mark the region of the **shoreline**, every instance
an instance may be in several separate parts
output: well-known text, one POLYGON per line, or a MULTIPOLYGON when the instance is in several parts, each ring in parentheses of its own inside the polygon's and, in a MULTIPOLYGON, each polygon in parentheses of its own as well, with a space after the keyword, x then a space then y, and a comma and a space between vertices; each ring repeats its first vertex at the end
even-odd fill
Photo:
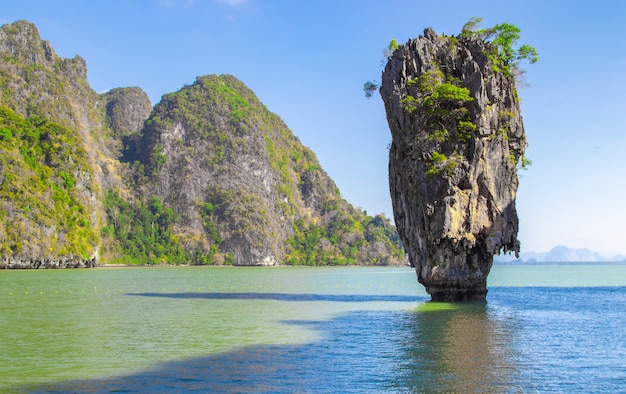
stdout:
POLYGON ((72 269, 101 269, 124 268, 163 268, 178 267, 231 268, 242 268, 246 267, 263 268, 327 268, 350 268, 375 267, 410 268, 409 266, 403 265, 316 265, 312 266, 306 265, 253 265, 203 265, 181 264, 121 264, 109 263, 90 265, 77 265, 59 266, 55 265, 51 266, 23 264, 4 264, 0 263, 0 270, 39 270, 72 269))
MULTIPOLYGON (((357 264, 347 265, 287 265, 281 264, 271 265, 204 265, 182 264, 125 264, 107 263, 99 264, 89 260, 82 261, 68 260, 64 262, 54 261, 41 261, 37 260, 27 261, 6 261, 0 261, 0 270, 26 270, 69 269, 94 269, 131 268, 153 268, 188 267, 239 268, 244 267, 267 268, 334 268, 332 267, 345 268, 380 267, 401 268, 412 268, 407 265, 361 265, 357 264)), ((617 261, 595 262, 494 262, 493 265, 506 266, 516 265, 523 266, 601 266, 626 265, 626 261, 617 261)))

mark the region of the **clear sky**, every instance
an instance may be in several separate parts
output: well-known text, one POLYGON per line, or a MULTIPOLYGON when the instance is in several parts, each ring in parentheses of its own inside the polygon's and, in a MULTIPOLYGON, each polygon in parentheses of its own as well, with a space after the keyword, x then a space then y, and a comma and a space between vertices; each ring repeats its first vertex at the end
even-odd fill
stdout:
POLYGON ((430 25, 437 33, 456 34, 470 17, 481 16, 485 27, 508 21, 522 28, 521 42, 535 46, 539 53, 539 63, 525 66, 527 87, 521 89, 522 112, 530 146, 526 154, 534 163, 523 175, 517 197, 522 251, 544 252, 557 245, 595 250, 609 256, 626 251, 626 0, 513 0, 432 1, 412 0, 28 0, 2 1, 0 23, 26 19, 36 24, 42 37, 50 42, 61 57, 80 55, 87 61, 89 81, 93 89, 101 93, 115 87, 138 86, 145 90, 155 105, 162 95, 192 83, 198 75, 231 73, 251 88, 269 109, 280 116, 305 145, 311 148, 348 201, 372 215, 381 212, 393 218, 387 180, 387 148, 390 138, 382 101, 378 95, 367 101, 361 90, 366 80, 380 80, 382 51, 393 37, 402 43, 419 35, 430 25))

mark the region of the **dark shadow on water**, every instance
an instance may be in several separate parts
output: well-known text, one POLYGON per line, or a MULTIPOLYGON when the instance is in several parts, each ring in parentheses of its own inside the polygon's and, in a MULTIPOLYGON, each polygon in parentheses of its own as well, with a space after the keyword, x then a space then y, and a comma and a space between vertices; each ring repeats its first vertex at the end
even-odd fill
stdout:
MULTIPOLYGON (((485 303, 452 304, 420 302, 414 310, 382 310, 352 311, 334 319, 319 321, 287 320, 282 323, 302 326, 319 331, 321 335, 318 341, 297 345, 256 345, 227 352, 182 360, 164 362, 149 370, 135 372, 124 376, 90 380, 78 380, 43 386, 31 386, 23 391, 38 393, 89 393, 112 392, 134 393, 189 392, 287 393, 298 392, 332 393, 375 392, 445 392, 463 387, 454 383, 466 378, 468 373, 476 373, 473 379, 480 381, 482 368, 487 368, 490 361, 483 348, 488 345, 486 336, 491 332, 480 333, 490 322, 485 303), (450 358, 464 353, 468 355, 458 360, 458 364, 450 365, 450 358), (460 348, 456 351, 448 347, 449 341, 460 348), (463 341, 464 332, 472 337, 463 341), (453 369, 456 365, 464 370, 453 369), (476 351, 483 352, 474 357, 476 351)), ((408 299, 392 296, 314 296, 265 294, 269 299, 303 300, 303 299, 347 301, 383 300, 395 301, 408 299)), ((506 385, 482 385, 478 382, 469 387, 477 389, 487 388, 489 392, 508 389, 506 385)), ((220 300, 226 297, 251 297, 248 293, 219 293, 220 300)), ((196 297, 217 297, 215 293, 192 293, 196 297)), ((408 297, 420 301, 426 301, 426 297, 408 297)))
POLYGON ((423 296, 395 295, 354 295, 339 294, 335 295, 331 294, 302 294, 278 293, 232 292, 213 292, 209 293, 199 292, 167 293, 141 292, 143 293, 127 293, 127 295, 149 297, 193 299, 230 300, 263 300, 286 301, 317 301, 340 302, 423 302, 429 299, 423 296))
POLYGON ((134 372, 125 376, 88 380, 80 380, 22 388, 20 392, 39 393, 98 393, 107 392, 130 393, 185 393, 189 392, 212 393, 279 393, 310 392, 321 393, 388 392, 387 388, 394 387, 390 382, 399 371, 394 366, 404 354, 393 341, 410 311, 354 311, 330 320, 314 321, 288 320, 284 324, 301 325, 320 331, 321 339, 310 343, 295 345, 272 344, 250 346, 228 352, 176 361, 162 362, 152 369, 134 372))

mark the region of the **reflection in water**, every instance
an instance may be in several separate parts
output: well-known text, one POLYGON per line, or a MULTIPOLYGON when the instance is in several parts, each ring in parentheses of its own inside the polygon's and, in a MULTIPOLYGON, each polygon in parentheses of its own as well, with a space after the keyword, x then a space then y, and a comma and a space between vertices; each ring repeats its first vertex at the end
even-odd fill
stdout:
POLYGON ((185 299, 231 300, 264 300, 305 302, 316 301, 342 302, 346 303, 382 302, 414 302, 423 301, 424 297, 408 295, 377 295, 355 294, 327 294, 305 293, 269 293, 247 292, 220 292, 204 293, 200 292, 162 293, 147 293, 128 293, 128 295, 136 296, 160 298, 185 299))
POLYGON ((395 389, 409 388, 420 391, 463 392, 504 392, 510 389, 516 379, 515 352, 512 345, 513 329, 503 316, 496 316, 486 303, 449 304, 428 302, 417 308, 406 321, 403 330, 402 345, 406 354, 406 361, 402 363, 403 373, 395 383, 395 389))

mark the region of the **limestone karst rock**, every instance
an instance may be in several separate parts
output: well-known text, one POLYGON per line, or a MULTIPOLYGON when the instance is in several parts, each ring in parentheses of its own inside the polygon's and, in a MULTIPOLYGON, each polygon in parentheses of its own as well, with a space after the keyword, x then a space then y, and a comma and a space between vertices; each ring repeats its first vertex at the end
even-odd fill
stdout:
POLYGON ((475 36, 439 36, 430 27, 419 37, 400 46, 389 59, 383 73, 380 92, 385 105, 388 122, 392 136, 389 164, 390 189, 396 226, 419 280, 434 300, 446 301, 483 300, 487 294, 486 281, 493 262, 493 255, 502 252, 519 253, 518 226, 515 198, 518 185, 517 167, 523 160, 526 141, 514 79, 510 72, 504 72, 488 55, 491 44, 475 36))
MULTIPOLYGON (((117 152, 121 152, 120 161, 131 163, 137 159, 135 147, 141 139, 141 132, 145 120, 149 117, 152 110, 152 106, 148 96, 140 87, 128 87, 124 88, 114 88, 107 92, 100 95, 100 99, 105 109, 106 117, 112 132, 113 139, 116 143, 117 152)), ((117 173, 124 170, 118 169, 117 173)))
POLYGON ((276 114, 271 113, 241 81, 230 75, 208 75, 197 78, 193 84, 184 86, 180 91, 163 96, 146 122, 137 152, 149 175, 143 194, 154 194, 174 209, 178 219, 176 225, 180 240, 189 249, 205 255, 212 254, 215 260, 231 258, 234 265, 318 264, 324 259, 333 264, 345 264, 350 259, 359 264, 402 264, 401 248, 390 243, 383 230, 389 227, 383 217, 369 218, 342 199, 336 185, 323 169, 312 151, 303 145, 276 114))
POLYGON ((70 59, 58 56, 50 43, 42 39, 36 26, 26 20, 0 26, 0 127, 4 132, 0 142, 0 267, 20 267, 25 268, 48 267, 91 266, 107 254, 110 244, 103 240, 101 231, 107 220, 103 201, 105 191, 115 189, 128 196, 133 188, 128 181, 130 171, 118 158, 124 155, 124 141, 140 131, 151 110, 151 104, 146 94, 139 88, 114 89, 100 96, 89 86, 86 61, 78 55, 70 59))
POLYGON ((150 100, 146 93, 140 87, 129 87, 125 88, 114 88, 107 92, 99 95, 104 102, 106 110, 106 114, 110 120, 111 129, 119 136, 124 137, 138 132, 142 129, 144 121, 149 117, 152 107, 150 100))
POLYGON ((373 217, 347 202, 309 148, 305 147, 277 115, 270 112, 244 83, 229 75, 198 77, 192 85, 184 85, 179 91, 165 95, 154 107, 141 87, 116 88, 100 95, 89 86, 86 61, 77 56, 69 60, 58 56, 49 42, 42 40, 35 25, 24 20, 0 26, 0 232, 0 268, 44 268, 90 266, 103 262, 136 264, 335 265, 402 265, 404 252, 391 221, 381 215, 373 217))
POLYGON ((0 129, 4 130, 4 138, 0 138, 0 256, 5 266, 46 266, 47 262, 90 260, 98 255, 99 227, 105 217, 99 192, 109 177, 102 170, 108 149, 101 138, 100 111, 97 105, 97 94, 88 85, 86 62, 78 56, 71 59, 59 57, 49 42, 42 40, 36 27, 26 20, 0 26, 0 129), (100 149, 89 149, 96 146, 100 149))

